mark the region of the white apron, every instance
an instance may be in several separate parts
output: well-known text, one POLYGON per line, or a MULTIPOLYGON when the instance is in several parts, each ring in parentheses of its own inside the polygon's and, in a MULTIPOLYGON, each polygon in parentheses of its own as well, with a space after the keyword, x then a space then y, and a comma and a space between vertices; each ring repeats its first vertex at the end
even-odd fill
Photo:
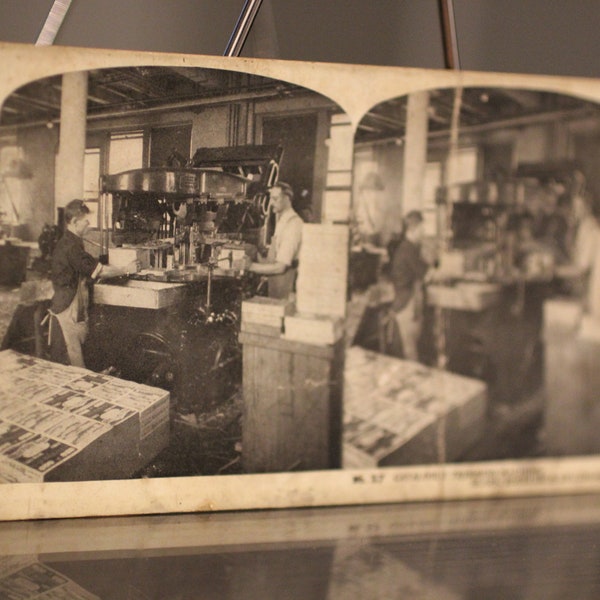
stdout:
MULTIPOLYGON (((78 285, 77 291, 70 305, 63 311, 59 313, 48 312, 55 317, 60 325, 64 338, 69 359, 71 365, 81 367, 85 367, 83 357, 82 346, 88 334, 88 319, 89 291, 85 279, 81 278, 78 285), (78 322, 78 317, 82 311, 84 320, 78 322)), ((48 343, 51 343, 52 335, 52 324, 53 320, 51 318, 48 343)))

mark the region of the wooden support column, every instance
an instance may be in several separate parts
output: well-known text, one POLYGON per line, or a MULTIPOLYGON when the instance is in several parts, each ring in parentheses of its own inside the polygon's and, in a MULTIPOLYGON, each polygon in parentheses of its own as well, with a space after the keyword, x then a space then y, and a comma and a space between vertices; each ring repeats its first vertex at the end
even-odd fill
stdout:
POLYGON ((407 214, 411 210, 422 210, 422 204, 427 157, 429 92, 425 91, 410 94, 408 98, 406 135, 405 139, 403 179, 403 215, 407 214))
POLYGON ((83 197, 83 176, 86 139, 87 99, 88 77, 87 72, 64 73, 62 81, 61 114, 59 144, 59 148, 56 160, 55 199, 55 208, 64 207, 71 199, 83 197))

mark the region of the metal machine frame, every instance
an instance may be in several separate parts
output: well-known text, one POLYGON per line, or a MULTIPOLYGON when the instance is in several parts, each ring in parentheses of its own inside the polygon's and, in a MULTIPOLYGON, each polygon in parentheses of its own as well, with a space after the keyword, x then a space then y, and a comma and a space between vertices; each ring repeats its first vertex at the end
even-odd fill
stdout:
POLYGON ((123 377, 169 389, 172 393, 175 408, 181 412, 202 412, 228 395, 232 385, 241 382, 241 349, 238 343, 242 300, 256 294, 259 278, 244 271, 245 257, 255 255, 258 247, 268 245, 273 226, 269 201, 269 189, 276 183, 283 150, 278 146, 251 146, 199 148, 186 166, 139 169, 101 177, 101 227, 102 253, 112 262, 111 255, 121 250, 143 256, 146 265, 140 272, 129 277, 100 283, 95 286, 95 301, 90 314, 89 356, 85 358, 94 370, 112 367, 123 377), (160 282, 160 289, 139 285, 136 281, 160 282), (131 294, 138 294, 143 301, 136 304, 131 294), (143 294, 156 294, 147 302, 143 294), (113 302, 110 292, 120 299, 113 302))

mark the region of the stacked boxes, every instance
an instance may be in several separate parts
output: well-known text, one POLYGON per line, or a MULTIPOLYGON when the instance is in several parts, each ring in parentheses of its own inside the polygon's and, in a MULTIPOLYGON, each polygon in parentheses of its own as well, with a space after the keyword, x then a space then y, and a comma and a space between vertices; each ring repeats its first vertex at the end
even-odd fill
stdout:
POLYGON ((344 327, 342 318, 322 315, 295 313, 294 303, 286 300, 262 297, 257 296, 242 302, 241 332, 259 334, 271 337, 281 337, 287 340, 322 346, 334 344, 344 336, 344 327))
POLYGON ((3 385, 0 394, 0 483, 126 478, 131 476, 169 444, 169 393, 164 390, 134 383, 84 369, 62 365, 8 351, 0 352, 0 379, 3 385))
POLYGON ((345 469, 398 465, 435 463, 455 460, 483 436, 486 408, 486 386, 483 382, 425 366, 415 362, 402 360, 376 353, 354 346, 346 350, 343 451, 345 469))
POLYGON ((244 405, 242 429, 243 465, 246 473, 337 468, 341 466, 342 391, 343 375, 343 319, 346 307, 348 256, 348 230, 347 226, 305 224, 303 228, 295 306, 284 301, 256 298, 243 303, 240 341, 243 345, 243 391, 244 405))
POLYGON ((347 226, 327 224, 304 224, 299 262, 299 274, 296 289, 296 313, 284 316, 284 336, 287 340, 322 346, 334 344, 344 336, 343 319, 346 313, 349 233, 347 226))
POLYGON ((242 315, 241 330, 245 332, 256 333, 278 337, 282 333, 283 329, 284 317, 290 315, 294 312, 294 305, 289 300, 270 298, 257 296, 242 302, 242 315))
POLYGON ((218 267, 225 271, 231 270, 238 271, 244 269, 246 256, 251 256, 254 248, 252 245, 239 241, 230 241, 221 247, 218 254, 218 267))
POLYGON ((112 283, 99 283, 94 286, 94 303, 108 305, 157 310, 171 306, 180 302, 185 296, 187 288, 186 284, 156 281, 150 281, 130 279, 126 281, 124 285, 116 285, 112 283))
POLYGON ((140 261, 140 269, 146 269, 150 267, 150 249, 141 247, 114 247, 109 249, 109 263, 114 266, 118 267, 125 268, 133 261, 140 261))
POLYGON ((344 225, 314 224, 304 224, 299 261, 300 266, 297 287, 296 301, 298 312, 306 314, 324 315, 340 317, 344 317, 346 308, 349 243, 349 228, 344 225))
POLYGON ((344 327, 343 320, 340 318, 317 315, 307 315, 299 313, 285 317, 284 334, 285 339, 311 344, 322 345, 333 345, 344 336, 344 327))

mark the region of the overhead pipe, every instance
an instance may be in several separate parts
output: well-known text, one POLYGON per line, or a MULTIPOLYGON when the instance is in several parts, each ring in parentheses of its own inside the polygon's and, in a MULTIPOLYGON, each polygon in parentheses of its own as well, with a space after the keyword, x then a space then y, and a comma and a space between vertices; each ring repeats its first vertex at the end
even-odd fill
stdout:
MULTIPOLYGON (((88 121, 95 121, 134 115, 136 116, 166 111, 172 111, 190 109, 201 107, 216 106, 228 104, 234 102, 263 99, 275 97, 279 96, 281 92, 279 89, 270 89, 268 90, 241 92, 217 98, 206 98, 192 99, 128 111, 121 109, 115 109, 110 111, 88 114, 88 121)), ((36 126, 60 123, 60 117, 50 119, 40 119, 26 123, 0 126, 0 131, 12 129, 35 127, 36 126)))
MULTIPOLYGON (((542 124, 552 122, 559 120, 572 120, 598 116, 596 110, 587 108, 582 108, 573 110, 563 110, 511 118, 489 123, 461 127, 460 135, 478 133, 483 133, 498 130, 542 124)), ((402 145, 404 142, 404 135, 390 136, 371 141, 357 142, 355 145, 357 148, 390 144, 402 145)), ((428 139, 438 139, 450 136, 450 129, 440 131, 428 132, 428 139)), ((359 124, 359 129, 363 126, 359 124)))

